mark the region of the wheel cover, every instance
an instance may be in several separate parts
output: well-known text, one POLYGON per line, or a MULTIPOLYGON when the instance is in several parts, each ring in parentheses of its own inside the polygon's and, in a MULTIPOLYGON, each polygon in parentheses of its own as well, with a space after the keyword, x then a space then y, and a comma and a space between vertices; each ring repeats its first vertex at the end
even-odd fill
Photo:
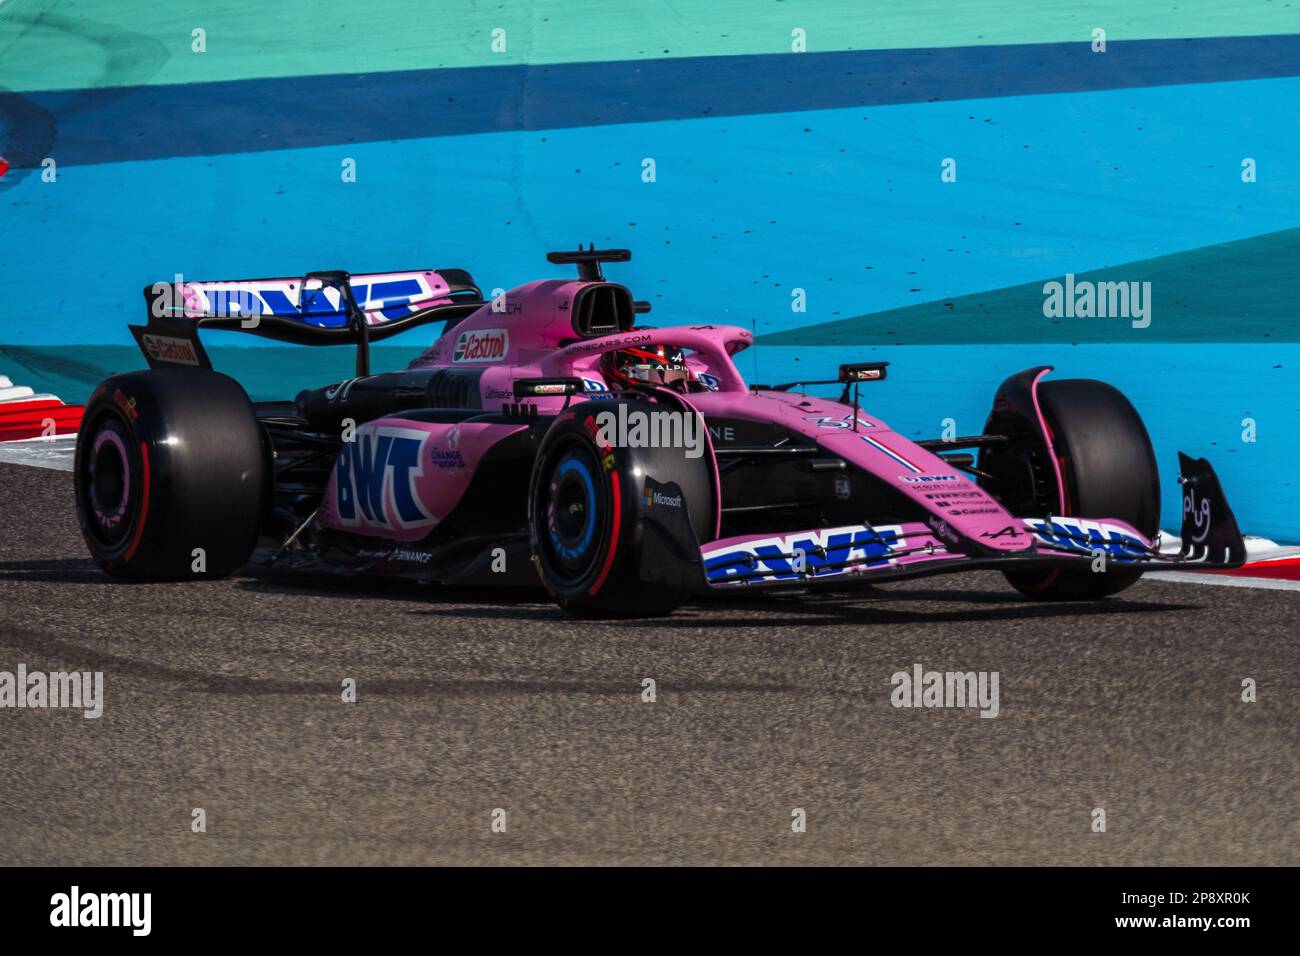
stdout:
POLYGON ((558 450, 543 482, 539 513, 543 533, 541 537, 546 560, 554 574, 567 582, 579 582, 592 571, 600 554, 606 526, 606 497, 594 455, 582 444, 572 443, 558 450))
POLYGON ((128 449, 127 438, 116 418, 110 415, 100 420, 77 479, 84 492, 86 524, 96 539, 108 550, 113 550, 125 540, 133 524, 136 483, 133 479, 132 457, 128 449))

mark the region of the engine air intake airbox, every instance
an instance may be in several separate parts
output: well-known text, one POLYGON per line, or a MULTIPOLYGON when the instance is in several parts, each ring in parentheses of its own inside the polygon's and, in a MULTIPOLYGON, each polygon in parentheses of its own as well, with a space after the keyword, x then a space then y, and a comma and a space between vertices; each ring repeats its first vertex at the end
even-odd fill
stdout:
POLYGON ((590 338, 632 330, 634 318, 634 307, 631 293, 623 286, 612 283, 592 283, 579 289, 572 304, 572 322, 575 333, 582 338, 590 338))

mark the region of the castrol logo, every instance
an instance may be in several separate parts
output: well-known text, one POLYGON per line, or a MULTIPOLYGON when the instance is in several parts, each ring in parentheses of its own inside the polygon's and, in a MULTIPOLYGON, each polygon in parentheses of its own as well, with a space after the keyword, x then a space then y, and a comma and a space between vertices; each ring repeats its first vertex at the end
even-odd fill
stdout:
POLYGON ((508 349, 508 331, 503 329, 487 329, 485 330, 469 330, 462 332, 458 338, 453 355, 453 363, 469 362, 496 362, 504 358, 508 349))

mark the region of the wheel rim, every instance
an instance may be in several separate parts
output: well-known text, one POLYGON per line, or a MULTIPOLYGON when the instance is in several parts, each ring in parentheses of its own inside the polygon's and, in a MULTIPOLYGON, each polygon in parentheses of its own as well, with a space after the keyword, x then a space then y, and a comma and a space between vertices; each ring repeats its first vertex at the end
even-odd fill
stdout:
POLYGON ((599 480, 594 457, 583 445, 572 444, 557 452, 544 483, 540 517, 544 529, 543 544, 548 562, 559 577, 569 582, 579 581, 592 570, 599 555, 605 522, 603 485, 599 480))
POLYGON ((81 479, 86 495, 86 517, 95 536, 111 549, 125 539, 132 524, 131 505, 133 490, 131 459, 125 438, 115 426, 114 418, 108 417, 101 423, 92 442, 81 479))

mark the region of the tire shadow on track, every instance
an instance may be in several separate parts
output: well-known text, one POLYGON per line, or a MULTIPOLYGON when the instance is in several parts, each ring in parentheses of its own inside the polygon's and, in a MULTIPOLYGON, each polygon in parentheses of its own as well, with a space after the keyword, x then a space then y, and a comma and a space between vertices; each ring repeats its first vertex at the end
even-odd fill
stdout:
MULTIPOLYGON (((1195 605, 1130 601, 1099 604, 1089 602, 1050 604, 1028 604, 989 608, 972 608, 936 611, 894 609, 876 604, 853 603, 835 607, 819 606, 799 609, 798 614, 776 614, 773 608, 739 602, 722 606, 711 602, 688 605, 667 617, 648 619, 624 618, 604 620, 569 619, 586 627, 621 626, 630 621, 653 620, 655 629, 678 629, 697 630, 703 626, 713 629, 765 629, 802 627, 814 623, 854 624, 861 626, 1044 620, 1049 619, 1197 611, 1203 609, 1195 605), (736 618, 719 617, 717 613, 698 613, 707 610, 713 612, 741 614, 736 618)), ((416 613, 476 620, 552 620, 565 617, 558 609, 459 606, 454 608, 432 608, 416 613)))
POLYGON ((621 618, 604 621, 574 618, 553 605, 543 589, 446 587, 399 580, 287 576, 282 574, 247 580, 243 586, 251 590, 349 599, 370 596, 417 602, 425 606, 414 614, 485 621, 581 622, 583 626, 621 625, 629 621, 654 620, 656 628, 764 628, 800 626, 818 620, 863 624, 969 623, 1197 611, 1204 608, 1195 604, 1125 599, 1047 603, 1030 601, 1004 591, 927 589, 921 590, 872 590, 847 593, 826 592, 821 595, 755 595, 748 600, 712 595, 697 598, 666 618, 621 618), (967 606, 949 609, 922 609, 890 605, 921 605, 940 602, 967 606))
MULTIPOLYGON (((705 596, 689 603, 671 616, 653 619, 658 629, 790 628, 816 622, 867 625, 952 624, 1203 611, 1203 605, 1115 598, 1100 601, 1043 603, 1024 600, 1002 591, 929 589, 919 590, 870 590, 856 593, 826 592, 819 595, 757 595, 741 600, 723 596, 705 596), (953 604, 961 607, 929 608, 930 604, 953 604)), ((497 589, 438 586, 410 580, 260 571, 255 569, 234 577, 233 585, 251 594, 349 600, 371 598, 421 604, 414 614, 482 621, 579 622, 552 604, 543 589, 527 588, 497 589)), ((0 581, 150 588, 222 587, 221 582, 121 582, 108 577, 87 558, 0 562, 0 581)), ((601 627, 602 620, 581 620, 584 626, 601 627)), ((637 618, 607 621, 615 626, 637 618)))

